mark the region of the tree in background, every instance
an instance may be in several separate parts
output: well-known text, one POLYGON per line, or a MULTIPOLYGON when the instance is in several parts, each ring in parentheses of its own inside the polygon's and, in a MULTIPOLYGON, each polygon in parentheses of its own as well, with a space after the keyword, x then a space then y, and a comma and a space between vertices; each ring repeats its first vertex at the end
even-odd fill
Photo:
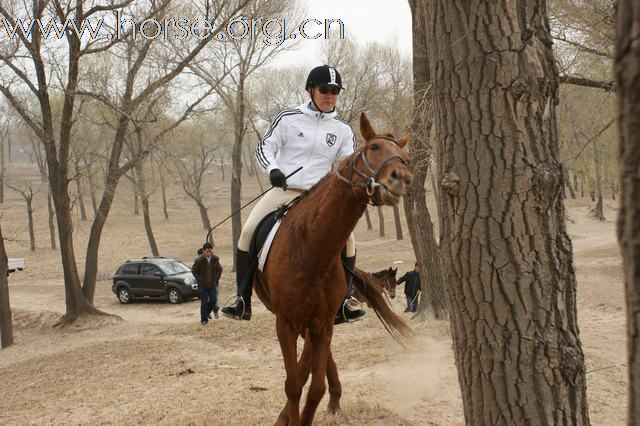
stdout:
POLYGON ((445 319, 448 315, 448 308, 445 278, 438 246, 430 213, 427 207, 425 185, 428 172, 432 159, 432 143, 429 135, 433 124, 433 117, 431 93, 431 79, 429 65, 429 56, 428 33, 424 23, 428 20, 426 2, 411 0, 409 3, 412 11, 413 51, 413 75, 414 87, 411 129, 413 136, 409 149, 412 161, 409 167, 414 177, 408 193, 403 200, 406 218, 416 259, 420 267, 422 286, 422 294, 418 311, 423 320, 428 314, 438 319, 445 319))
MULTIPOLYGON (((123 37, 91 39, 87 37, 82 38, 74 31, 66 31, 61 39, 45 39, 39 31, 33 31, 30 37, 18 31, 16 38, 4 44, 0 50, 0 59, 4 64, 0 79, 0 91, 37 136, 45 150, 49 181, 55 206, 65 286, 66 313, 60 324, 72 323, 80 315, 102 314, 93 305, 98 264, 98 252, 101 236, 120 177, 134 166, 136 160, 121 164, 121 155, 125 139, 130 130, 132 117, 141 105, 160 89, 178 77, 220 30, 249 0, 229 0, 217 2, 215 10, 204 11, 215 23, 212 35, 200 40, 181 40, 177 43, 157 39, 133 40, 131 36, 132 27, 124 30, 123 37), (109 106, 116 116, 115 134, 110 145, 104 190, 96 216, 91 226, 82 284, 75 256, 69 187, 71 141, 72 131, 78 117, 79 98, 85 97, 109 106), (99 71, 92 67, 94 57, 106 57, 114 63, 121 58, 106 85, 97 83, 91 76, 99 71), (52 95, 59 93, 63 98, 60 116, 53 115, 52 95), (39 114, 33 114, 25 107, 24 98, 35 99, 39 114), (168 61, 159 68, 157 59, 162 57, 168 61)), ((56 2, 36 1, 29 4, 0 2, 0 17, 16 23, 17 17, 28 16, 45 21, 54 18, 63 23, 69 17, 79 23, 116 11, 135 18, 171 15, 174 2, 167 0, 149 3, 135 0, 116 1, 69 0, 56 2)))

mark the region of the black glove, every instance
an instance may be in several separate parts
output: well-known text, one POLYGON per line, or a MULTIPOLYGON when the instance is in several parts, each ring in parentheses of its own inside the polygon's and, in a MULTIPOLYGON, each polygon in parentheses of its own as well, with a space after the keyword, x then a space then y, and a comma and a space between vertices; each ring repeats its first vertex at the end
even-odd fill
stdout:
POLYGON ((270 178, 270 182, 273 187, 280 187, 286 189, 286 179, 285 175, 281 172, 281 170, 276 168, 271 171, 269 176, 270 178))

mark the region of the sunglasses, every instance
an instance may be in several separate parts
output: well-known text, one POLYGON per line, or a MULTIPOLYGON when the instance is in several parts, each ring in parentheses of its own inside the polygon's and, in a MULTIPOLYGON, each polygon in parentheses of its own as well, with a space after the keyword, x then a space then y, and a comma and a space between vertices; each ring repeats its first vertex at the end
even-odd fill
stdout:
POLYGON ((318 88, 321 94, 326 94, 339 95, 341 89, 337 87, 320 86, 318 88))

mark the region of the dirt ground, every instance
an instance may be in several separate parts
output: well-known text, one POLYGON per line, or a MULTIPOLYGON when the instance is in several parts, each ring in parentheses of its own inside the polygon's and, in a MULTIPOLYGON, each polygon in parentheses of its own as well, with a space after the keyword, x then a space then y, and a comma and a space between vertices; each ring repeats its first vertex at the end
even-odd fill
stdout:
MULTIPOLYGON (((14 320, 15 345, 0 352, 0 424, 155 424, 260 425, 273 423, 285 401, 283 386, 285 376, 272 315, 259 303, 250 322, 218 319, 203 327, 199 323, 198 300, 176 305, 151 300, 122 306, 111 291, 111 274, 124 259, 150 255, 141 216, 134 216, 131 185, 123 179, 102 237, 95 306, 120 317, 82 320, 63 330, 51 328, 65 310, 62 270, 58 251, 50 250, 46 217, 46 189, 39 184, 32 166, 13 165, 12 174, 15 184, 30 178, 39 189, 35 202, 37 252, 29 252, 25 205, 17 193, 9 192, 7 202, 0 206, 1 221, 10 257, 26 257, 26 270, 10 276, 10 296, 14 320)), ((373 314, 361 322, 336 327, 332 346, 343 386, 342 413, 334 417, 324 413, 327 397, 321 404, 315 423, 322 425, 457 425, 465 423, 447 321, 416 322, 403 313, 418 335, 406 349, 393 342, 373 314)), ((587 362, 590 417, 594 425, 624 425, 626 412, 625 321, 621 262, 615 236, 615 201, 606 201, 607 222, 599 223, 589 217, 589 201, 568 201, 569 229, 573 242, 578 283, 579 325, 587 362)), ((191 263, 205 235, 194 203, 183 196, 175 182, 169 191, 169 221, 162 219, 159 188, 152 195, 152 220, 161 254, 191 263)), ((358 267, 373 272, 397 263, 400 275, 410 269, 414 260, 409 239, 396 240, 391 208, 385 208, 386 237, 379 237, 376 210, 370 210, 375 229, 368 232, 363 218, 356 231, 359 252, 358 267)), ((216 231, 216 251, 223 265, 221 296, 223 302, 235 293, 231 265, 230 222, 216 231)), ((218 170, 209 175, 207 200, 212 224, 229 214, 229 183, 220 181, 218 170)), ((75 223, 76 256, 82 261, 91 222, 75 223)), ((244 177, 247 201, 259 192, 255 178, 244 177)), ((405 306, 402 294, 391 303, 400 314, 405 306)))

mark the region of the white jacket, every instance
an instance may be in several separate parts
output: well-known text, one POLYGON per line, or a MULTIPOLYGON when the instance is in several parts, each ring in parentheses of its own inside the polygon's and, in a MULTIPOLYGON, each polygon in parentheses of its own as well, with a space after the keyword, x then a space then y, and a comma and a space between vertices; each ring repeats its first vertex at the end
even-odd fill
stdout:
POLYGON ((287 176, 302 165, 303 169, 287 179, 287 187, 302 189, 308 189, 316 183, 331 170, 332 164, 337 160, 341 160, 353 153, 356 145, 355 136, 349 124, 337 117, 336 112, 324 113, 312 110, 309 104, 304 104, 296 108, 284 110, 274 118, 256 151, 256 159, 268 175, 272 170, 278 168, 287 176))

